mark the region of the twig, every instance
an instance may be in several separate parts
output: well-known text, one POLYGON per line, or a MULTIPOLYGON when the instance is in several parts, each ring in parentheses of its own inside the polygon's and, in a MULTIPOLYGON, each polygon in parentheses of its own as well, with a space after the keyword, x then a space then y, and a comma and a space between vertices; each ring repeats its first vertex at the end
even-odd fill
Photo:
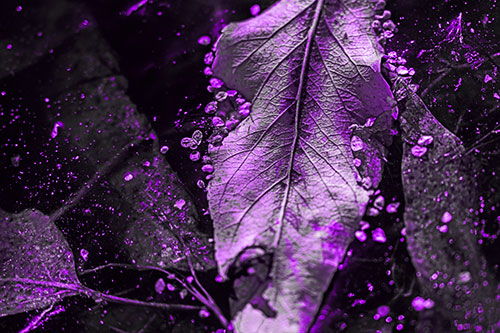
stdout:
POLYGON ((104 265, 96 267, 92 269, 81 271, 80 274, 86 274, 107 268, 120 267, 128 269, 132 269, 141 271, 148 270, 152 270, 161 272, 165 274, 169 277, 173 276, 173 278, 178 282, 185 288, 196 298, 216 315, 221 323, 224 327, 228 328, 232 325, 225 317, 220 309, 216 303, 208 293, 203 287, 196 277, 196 275, 192 266, 192 262, 188 259, 188 263, 190 266, 191 273, 197 284, 206 296, 202 294, 197 290, 190 286, 189 286, 175 275, 164 269, 158 267, 152 266, 144 266, 128 264, 116 263, 111 263, 104 265))
POLYGON ((451 68, 448 68, 435 79, 422 91, 421 96, 422 98, 426 96, 426 95, 429 91, 431 89, 445 77, 451 72, 451 68))
POLYGON ((39 315, 24 328, 23 329, 18 332, 20 333, 26 333, 36 328, 40 322, 45 316, 45 315, 53 309, 54 303, 53 303, 47 308, 39 315))
POLYGON ((172 310, 200 310, 204 307, 179 304, 170 304, 154 302, 148 302, 137 300, 106 294, 78 284, 69 284, 52 281, 42 281, 23 278, 2 278, 0 282, 16 282, 36 285, 71 290, 87 297, 91 297, 95 300, 104 300, 115 303, 151 307, 172 310))

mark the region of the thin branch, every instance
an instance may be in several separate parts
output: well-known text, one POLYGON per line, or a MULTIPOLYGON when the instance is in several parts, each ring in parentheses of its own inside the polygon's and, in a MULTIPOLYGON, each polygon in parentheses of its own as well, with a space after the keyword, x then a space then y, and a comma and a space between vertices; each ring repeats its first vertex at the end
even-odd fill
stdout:
MULTIPOLYGON (((197 284, 203 291, 207 296, 202 295, 199 291, 190 286, 189 286, 175 275, 164 269, 158 267, 152 266, 144 266, 128 264, 116 263, 111 263, 96 267, 92 269, 81 271, 80 274, 86 274, 107 268, 119 267, 128 269, 132 269, 141 271, 148 270, 152 270, 161 272, 165 274, 170 278, 172 277, 191 293, 197 299, 214 313, 218 318, 221 323, 224 327, 228 328, 231 324, 226 318, 216 303, 208 293, 201 285, 201 283, 197 280, 192 263, 189 259, 188 264, 190 265, 191 273, 197 284)), ((189 254, 187 257, 189 258, 189 254)))
POLYGON ((25 327, 21 330, 20 329, 19 333, 26 333, 36 328, 40 322, 45 316, 45 315, 53 309, 54 303, 53 303, 47 308, 39 315, 33 320, 25 327))
POLYGON ((137 300, 106 294, 78 284, 69 284, 52 281, 42 281, 23 278, 2 278, 0 282, 16 282, 36 285, 71 290, 87 297, 91 297, 95 300, 104 300, 115 303, 141 306, 152 307, 170 310, 200 310, 204 307, 179 304, 171 304, 152 302, 148 302, 137 300))

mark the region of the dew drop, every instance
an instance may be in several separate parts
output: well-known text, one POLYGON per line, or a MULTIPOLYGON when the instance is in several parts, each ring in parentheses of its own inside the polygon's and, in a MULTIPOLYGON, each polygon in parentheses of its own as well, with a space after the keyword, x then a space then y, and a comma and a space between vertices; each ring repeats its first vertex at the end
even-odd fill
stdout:
POLYGON ((361 186, 366 190, 369 190, 372 186, 372 179, 370 177, 366 177, 364 178, 363 178, 361 182, 361 186))
POLYGON ((228 97, 233 97, 237 95, 237 91, 235 90, 228 90, 227 93, 228 97))
POLYGON ((430 145, 433 141, 433 137, 429 135, 422 135, 418 140, 418 145, 422 146, 426 146, 430 145))
POLYGON ((220 91, 216 94, 215 99, 219 102, 221 102, 225 100, 228 96, 227 92, 225 91, 220 91))
POLYGON ((198 161, 200 158, 200 152, 195 150, 196 151, 192 151, 189 156, 190 160, 196 162, 194 161, 198 161))
POLYGON ((355 158, 353 161, 353 163, 356 167, 360 167, 362 163, 362 162, 359 158, 355 158))
POLYGON ((203 133, 199 130, 195 130, 192 135, 192 139, 196 146, 200 145, 202 141, 203 137, 203 133))
POLYGON ((199 312, 199 316, 202 318, 208 318, 210 315, 209 311, 208 311, 205 309, 201 309, 199 312))
POLYGON ((389 306, 385 305, 384 305, 377 308, 377 313, 382 317, 384 317, 388 315, 390 311, 390 310, 389 306))
POLYGON ((206 173, 212 173, 214 170, 213 166, 210 164, 206 164, 202 166, 201 170, 206 173))
POLYGON ((258 4, 254 4, 256 5, 251 6, 250 11, 251 15, 256 16, 259 14, 261 9, 259 5, 258 4))
POLYGON ((372 238, 375 242, 384 243, 386 242, 386 236, 384 231, 380 228, 376 228, 376 229, 372 231, 372 238))
POLYGON ((175 202, 174 207, 178 208, 180 210, 183 208, 186 203, 184 199, 180 199, 175 202))
POLYGON ((205 113, 210 114, 214 114, 217 110, 217 103, 216 101, 212 101, 207 104, 205 108, 205 113))
POLYGON ((396 73, 400 75, 408 75, 409 71, 405 66, 400 66, 396 69, 396 73))
POLYGON ((211 40, 211 38, 210 37, 205 35, 206 36, 203 36, 199 37, 198 42, 201 45, 205 46, 210 44, 211 40))
POLYGON ((373 204, 376 209, 382 210, 385 204, 385 200, 383 196, 381 195, 375 199, 373 204))
POLYGON ((80 251, 80 255, 84 261, 87 261, 88 259, 89 252, 85 249, 82 248, 80 251))
POLYGON ((356 231, 355 233, 355 237, 361 242, 362 242, 366 241, 367 237, 366 233, 363 231, 356 231))
POLYGON ((355 135, 351 138, 351 149, 354 151, 359 151, 363 149, 363 142, 361 138, 355 135))
POLYGON ((189 137, 186 137, 182 138, 180 143, 183 148, 187 148, 191 147, 192 143, 193 145, 193 140, 189 137))
POLYGON ((128 172, 124 175, 124 180, 128 182, 129 181, 131 181, 134 177, 132 173, 128 172))
POLYGON ((225 123, 220 117, 216 116, 212 118, 212 124, 217 127, 221 127, 225 125, 225 123))
POLYGON ((209 52, 205 54, 204 59, 204 63, 207 65, 211 65, 214 59, 214 56, 212 52, 209 52))
POLYGON ((420 145, 415 145, 415 146, 411 148, 411 152, 413 156, 417 157, 421 157, 427 152, 427 148, 426 147, 418 146, 420 145))
POLYGON ((444 213, 443 214, 441 218, 441 221, 444 223, 449 223, 452 219, 453 218, 452 214, 447 211, 444 213))
POLYGON ((205 67, 203 71, 204 75, 209 76, 213 75, 213 71, 212 71, 211 67, 207 67, 209 66, 205 67))
POLYGON ((218 89, 219 89, 223 86, 223 82, 219 79, 215 78, 211 78, 209 81, 210 85, 215 88, 218 89))
POLYGON ((440 226, 437 228, 439 232, 440 231, 442 233, 446 233, 448 231, 448 227, 447 225, 444 225, 440 226))
POLYGON ((162 294, 165 289, 166 285, 164 280, 161 278, 160 278, 156 281, 155 286, 155 290, 158 294, 162 294))
POLYGON ((399 202, 391 202, 393 203, 389 203, 386 208, 387 213, 391 214, 396 213, 398 208, 400 204, 399 202))
POLYGON ((204 181, 200 179, 197 182, 197 186, 201 189, 205 189, 206 187, 206 185, 204 181))
POLYGON ((169 151, 169 147, 165 145, 166 146, 163 146, 160 148, 160 152, 161 154, 165 154, 169 151))
POLYGON ((470 281, 471 281, 472 277, 471 278, 471 273, 467 271, 464 271, 459 273, 459 277, 458 282, 461 283, 466 283, 470 281))

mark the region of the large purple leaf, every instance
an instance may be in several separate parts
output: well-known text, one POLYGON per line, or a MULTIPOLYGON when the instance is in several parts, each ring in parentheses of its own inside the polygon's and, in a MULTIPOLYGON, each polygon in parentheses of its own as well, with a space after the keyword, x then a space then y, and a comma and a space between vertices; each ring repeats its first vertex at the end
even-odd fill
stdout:
POLYGON ((27 210, 17 214, 9 214, 0 210, 0 317, 41 308, 47 307, 65 297, 78 294, 82 289, 75 272, 73 255, 68 244, 59 229, 50 221, 49 217, 36 210, 27 210))
MULTIPOLYGON (((397 95, 402 94, 401 98, 407 98, 404 108, 401 113, 401 122, 403 145, 402 176, 406 205, 404 216, 408 249, 417 272, 417 276, 424 296, 432 299, 435 304, 434 308, 424 311, 422 318, 430 317, 440 318, 445 326, 452 322, 457 330, 481 328, 494 329, 500 317, 500 307, 496 299, 497 287, 479 247, 474 222, 479 204, 476 175, 478 164, 455 135, 444 127, 431 113, 420 98, 401 83, 396 86, 397 95)), ((434 331, 436 324, 422 320, 420 329, 434 331)))
POLYGON ((384 148, 390 141, 392 93, 380 73, 380 50, 371 27, 377 1, 329 1, 317 0, 287 1, 283 0, 258 17, 226 27, 218 42, 213 70, 215 76, 223 80, 228 87, 236 89, 252 102, 252 113, 224 139, 222 145, 211 150, 215 171, 208 189, 210 211, 215 223, 216 257, 221 275, 226 277, 230 267, 236 261, 266 253, 273 255, 269 285, 259 289, 263 294, 242 310, 235 320, 236 328, 244 332, 277 332, 286 327, 289 332, 306 331, 318 309, 324 292, 343 257, 366 206, 369 196, 380 181, 384 148))

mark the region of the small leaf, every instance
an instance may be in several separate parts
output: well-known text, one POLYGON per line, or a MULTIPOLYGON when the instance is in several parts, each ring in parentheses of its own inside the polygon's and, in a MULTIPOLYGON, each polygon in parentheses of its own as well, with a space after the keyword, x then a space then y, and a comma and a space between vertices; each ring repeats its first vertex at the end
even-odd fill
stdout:
POLYGON ((74 267, 74 258, 68 244, 59 229, 44 215, 40 212, 35 210, 27 210, 17 214, 10 214, 0 210, 0 317, 46 307, 66 297, 78 294, 81 289, 74 267))
POLYGON ((289 332, 304 331, 309 327, 319 307, 324 292, 343 257, 366 207, 369 196, 380 181, 385 148, 390 142, 392 93, 380 73, 380 51, 371 27, 376 1, 360 1, 306 0, 302 1, 282 1, 256 18, 227 26, 218 42, 213 70, 214 76, 223 80, 229 89, 237 89, 252 105, 251 114, 210 153, 214 163, 214 177, 208 188, 210 211, 215 223, 216 256, 221 276, 226 277, 230 267, 247 248, 260 247, 274 259, 263 297, 277 314, 274 318, 248 304, 235 320, 236 328, 243 332, 277 332, 286 327, 289 332), (362 162, 354 166, 355 157, 362 162))
MULTIPOLYGON (((500 314, 500 307, 495 299, 496 285, 478 245, 474 226, 475 214, 479 202, 475 176, 478 164, 472 156, 467 154, 461 141, 435 118, 416 94, 407 89, 407 98, 401 117, 402 137, 403 141, 402 176, 406 205, 404 216, 409 252, 418 275, 420 285, 425 297, 436 303, 434 307, 421 306, 417 299, 414 306, 417 310, 435 311, 434 318, 441 318, 445 324, 453 322, 457 330, 461 327, 479 327, 494 330, 500 314), (423 156, 416 158, 413 149, 420 139, 428 134, 436 138, 423 156)), ((431 330, 434 323, 423 322, 418 325, 428 325, 431 330)))

